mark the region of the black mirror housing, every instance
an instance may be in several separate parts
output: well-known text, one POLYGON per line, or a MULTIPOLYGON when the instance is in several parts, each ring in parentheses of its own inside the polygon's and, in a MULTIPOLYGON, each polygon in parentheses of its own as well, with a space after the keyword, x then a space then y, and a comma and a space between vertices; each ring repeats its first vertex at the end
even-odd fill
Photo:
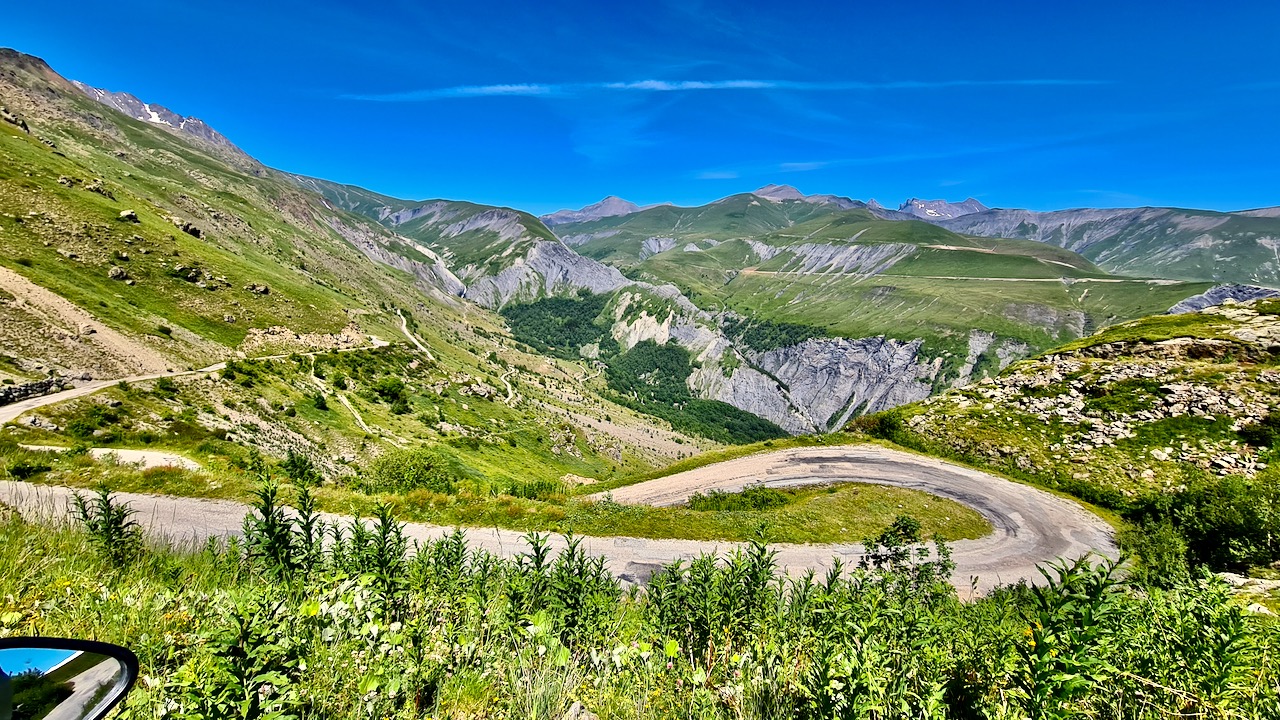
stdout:
POLYGON ((19 718, 34 720, 102 720, 129 692, 138 676, 139 664, 136 655, 125 647, 95 641, 40 637, 14 637, 0 639, 0 720, 19 718))

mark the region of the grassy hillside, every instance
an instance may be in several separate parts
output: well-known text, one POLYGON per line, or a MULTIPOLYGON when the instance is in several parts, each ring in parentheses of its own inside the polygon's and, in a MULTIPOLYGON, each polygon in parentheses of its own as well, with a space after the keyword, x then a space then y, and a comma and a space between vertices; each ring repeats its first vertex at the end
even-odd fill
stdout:
MULTIPOLYGON (((880 220, 864 210, 835 211, 784 229, 719 242, 697 224, 683 228, 675 245, 629 261, 617 254, 610 256, 634 277, 677 285, 703 309, 732 311, 748 318, 812 326, 824 334, 849 337, 886 336, 904 340, 924 338, 930 355, 964 355, 971 331, 980 330, 1041 350, 1110 324, 1163 311, 1181 299, 1209 288, 1208 284, 1137 280, 1110 275, 1076 253, 1035 242, 964 237, 925 222, 880 220)), ((620 235, 589 242, 578 249, 590 255, 597 243, 611 243, 620 235)), ((560 233, 578 232, 576 226, 561 226, 560 233)))
POLYGON ((551 231, 536 217, 518 210, 491 207, 463 201, 439 200, 410 201, 392 198, 356 187, 302 176, 292 176, 300 185, 314 190, 339 207, 377 220, 414 242, 397 248, 398 252, 414 259, 422 259, 422 251, 413 246, 417 243, 442 257, 463 282, 497 274, 527 254, 534 242, 556 240, 551 231))
MULTIPOLYGON (((250 161, 232 163, 191 139, 121 114, 84 96, 39 60, 5 50, 0 56, 0 101, 26 124, 0 123, 0 382, 17 385, 56 372, 113 378, 248 358, 216 382, 193 376, 172 381, 179 390, 166 396, 123 390, 49 409, 44 417, 58 432, 23 427, 21 438, 55 444, 94 443, 115 447, 156 445, 196 453, 213 432, 280 457, 293 450, 314 459, 329 477, 344 476, 397 447, 464 445, 467 468, 503 487, 514 481, 559 483, 565 475, 604 477, 691 454, 700 444, 658 422, 596 397, 604 383, 582 383, 590 372, 583 363, 553 361, 515 346, 498 316, 455 298, 450 273, 428 247, 352 210, 366 211, 390 199, 319 180, 308 184, 250 161), (399 406, 369 394, 373 379, 342 368, 354 391, 335 387, 324 350, 366 347, 389 342, 404 346, 332 356, 334 363, 358 362, 408 387, 399 406), (99 413, 103 397, 125 404, 114 422, 89 417, 89 436, 68 431, 86 413, 99 413), (255 363, 252 358, 282 353, 295 359, 255 363), (342 204, 310 190, 348 194, 342 204), (317 397, 328 397, 328 410, 317 408, 317 397)), ((464 224, 487 213, 501 220, 511 212, 458 202, 440 212, 464 224)), ((466 242, 491 243, 500 235, 484 226, 449 234, 454 260, 466 242)), ((218 446, 213 465, 226 468, 238 455, 234 448, 218 446)), ((401 224, 421 230, 426 219, 405 217, 401 224)), ((387 210, 414 212, 416 204, 387 210)))
POLYGON ((1130 549, 1143 555, 1153 572, 1178 572, 1177 557, 1219 568, 1264 567, 1280 559, 1280 545, 1276 541, 1280 486, 1275 453, 1280 444, 1280 353, 1280 302, 1263 300, 1248 306, 1226 305, 1187 315, 1159 316, 1122 324, 1012 367, 996 378, 884 414, 859 420, 855 426, 915 448, 989 468, 1116 510, 1138 528, 1127 537, 1130 549))
POLYGON ((586 256, 624 268, 639 261, 646 254, 642 244, 648 238, 671 238, 677 240, 727 240, 736 238, 753 237, 836 212, 838 208, 832 205, 793 201, 774 202, 749 194, 737 194, 704 206, 688 208, 664 205, 623 216, 557 226, 555 233, 586 256))

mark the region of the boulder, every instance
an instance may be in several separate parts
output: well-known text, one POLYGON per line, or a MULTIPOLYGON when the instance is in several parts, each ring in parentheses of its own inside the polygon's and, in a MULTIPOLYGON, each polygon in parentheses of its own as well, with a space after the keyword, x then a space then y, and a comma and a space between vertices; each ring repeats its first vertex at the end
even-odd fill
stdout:
POLYGON ((118 218, 120 221, 136 223, 140 222, 135 210, 129 209, 120 212, 118 218))
POLYGON ((123 268, 113 265, 108 272, 108 278, 114 280, 122 281, 130 279, 129 278, 128 274, 123 268))
POLYGON ((115 199, 114 194, 103 184, 101 180, 96 179, 84 186, 85 190, 96 193, 114 201, 115 199))

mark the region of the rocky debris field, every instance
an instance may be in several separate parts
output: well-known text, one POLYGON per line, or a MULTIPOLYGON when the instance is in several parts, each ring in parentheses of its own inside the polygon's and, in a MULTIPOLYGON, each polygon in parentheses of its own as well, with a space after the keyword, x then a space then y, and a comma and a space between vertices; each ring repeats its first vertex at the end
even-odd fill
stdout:
POLYGON ((906 419, 907 427, 919 436, 941 438, 963 452, 1002 462, 1022 471, 1101 483, 1131 494, 1140 488, 1174 491, 1184 488, 1185 466, 1220 475, 1239 475, 1250 479, 1267 469, 1268 446, 1256 447, 1243 441, 1239 433, 1266 422, 1280 403, 1280 369, 1275 368, 1271 353, 1280 348, 1280 317, 1253 305, 1231 305, 1203 309, 1200 320, 1221 321, 1217 337, 1175 337, 1148 342, 1119 341, 1101 343, 1023 361, 1001 376, 921 402, 920 411, 906 419))

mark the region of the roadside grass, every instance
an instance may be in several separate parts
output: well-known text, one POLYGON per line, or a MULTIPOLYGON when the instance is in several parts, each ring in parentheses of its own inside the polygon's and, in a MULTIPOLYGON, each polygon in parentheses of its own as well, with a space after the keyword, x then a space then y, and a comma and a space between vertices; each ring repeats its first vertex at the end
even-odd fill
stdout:
POLYGON ((124 706, 128 716, 260 717, 444 717, 478 720, 573 717, 572 707, 604 718, 725 720, 854 716, 842 677, 865 694, 854 696, 911 716, 1032 717, 1048 703, 1065 718, 1101 708, 1117 716, 1153 687, 1147 706, 1158 716, 1175 716, 1190 704, 1241 720, 1271 718, 1280 701, 1272 658, 1280 642, 1280 624, 1243 611, 1223 583, 1200 577, 1167 589, 1127 583, 1109 563, 1063 563, 1048 570, 1042 588, 1004 588, 963 603, 947 580, 952 567, 885 535, 873 566, 824 576, 788 577, 764 544, 665 567, 632 592, 579 545, 554 554, 544 538, 531 538, 508 558, 469 548, 458 534, 410 551, 397 525, 383 516, 362 532, 345 524, 320 548, 300 522, 253 522, 245 540, 173 547, 146 542, 124 549, 103 528, 29 524, 13 513, 0 512, 0 636, 90 637, 127 646, 139 657, 142 676, 124 706), (1062 662, 1086 662, 1099 673, 1074 676, 1071 694, 1062 693, 1062 662), (947 693, 962 676, 970 693, 947 693), (763 712, 743 713, 743 696, 763 712), (810 714, 817 702, 833 712, 810 714))
MULTIPOLYGON (((393 509, 397 519, 445 526, 498 527, 516 530, 671 539, 746 541, 763 537, 770 542, 807 543, 854 543, 878 534, 904 513, 921 520, 923 535, 949 541, 986 536, 991 527, 976 511, 954 502, 912 490, 852 483, 783 490, 790 502, 772 510, 701 511, 683 507, 660 508, 570 497, 561 486, 542 497, 515 497, 499 483, 470 478, 449 493, 420 489, 399 493, 363 493, 346 482, 327 483, 315 491, 319 510, 370 518, 384 502, 393 509)), ((168 467, 145 469, 108 460, 96 461, 86 454, 27 451, 10 442, 0 445, 0 479, 83 488, 105 486, 117 491, 253 502, 255 479, 244 467, 224 462, 197 472, 168 467), (24 465, 37 470, 23 477, 14 477, 11 468, 24 465)), ((295 491, 279 470, 286 499, 295 491)))

